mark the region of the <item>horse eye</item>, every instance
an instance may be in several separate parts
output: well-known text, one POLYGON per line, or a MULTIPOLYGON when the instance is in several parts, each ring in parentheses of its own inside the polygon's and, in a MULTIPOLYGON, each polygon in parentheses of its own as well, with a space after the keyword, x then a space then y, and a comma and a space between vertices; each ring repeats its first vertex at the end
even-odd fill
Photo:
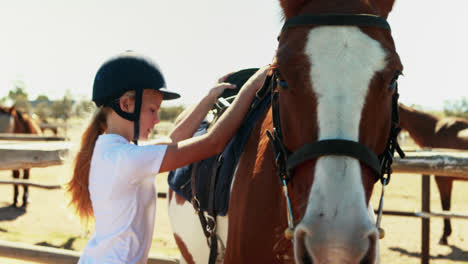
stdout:
POLYGON ((289 87, 287 82, 283 79, 282 78, 280 74, 279 70, 275 70, 276 79, 279 86, 284 89, 288 89, 289 87))
POLYGON ((397 82, 400 75, 402 75, 402 73, 398 71, 398 72, 395 73, 389 84, 388 90, 389 88, 390 92, 391 90, 395 90, 397 88, 398 84, 398 82, 397 82))
POLYGON ((288 84, 285 80, 279 79, 278 78, 278 83, 280 87, 284 89, 288 89, 289 88, 288 84))

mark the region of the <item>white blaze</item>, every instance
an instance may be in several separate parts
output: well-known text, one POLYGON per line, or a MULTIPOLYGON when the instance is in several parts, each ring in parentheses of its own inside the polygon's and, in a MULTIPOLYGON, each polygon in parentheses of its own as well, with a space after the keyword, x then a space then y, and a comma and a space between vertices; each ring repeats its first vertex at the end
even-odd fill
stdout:
MULTIPOLYGON (((386 65, 386 53, 378 42, 362 32, 359 28, 348 26, 343 27, 327 26, 322 26, 314 29, 309 32, 305 48, 305 52, 310 61, 310 75, 313 91, 317 98, 318 140, 331 139, 344 139, 358 141, 361 115, 370 83, 375 73, 384 69, 386 65)), ((313 233, 324 231, 318 237, 329 239, 335 234, 325 234, 326 230, 340 231, 342 235, 351 237, 356 224, 361 225, 363 229, 370 228, 372 223, 369 219, 361 177, 361 172, 359 163, 356 159, 342 156, 326 156, 318 159, 316 163, 314 183, 310 193, 308 206, 303 224, 314 226, 320 225, 320 230, 312 230, 313 233)))

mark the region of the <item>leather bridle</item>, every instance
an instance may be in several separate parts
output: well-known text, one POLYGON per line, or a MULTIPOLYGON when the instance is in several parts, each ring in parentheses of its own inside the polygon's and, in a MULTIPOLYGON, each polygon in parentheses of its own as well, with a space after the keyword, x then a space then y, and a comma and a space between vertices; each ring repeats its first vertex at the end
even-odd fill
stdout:
MULTIPOLYGON (((289 151, 283 142, 283 132, 281 127, 279 105, 279 95, 278 86, 284 89, 288 89, 288 85, 284 80, 280 79, 278 69, 275 69, 271 75, 266 79, 264 85, 270 86, 272 108, 273 128, 273 132, 266 131, 272 145, 278 170, 278 175, 282 184, 283 193, 286 200, 288 219, 288 228, 285 232, 285 236, 290 240, 293 236, 293 232, 295 224, 294 216, 292 207, 288 193, 288 184, 291 180, 294 174, 294 169, 301 164, 322 156, 335 155, 351 157, 360 161, 372 170, 377 180, 381 180, 382 188, 388 184, 392 172, 391 167, 393 160, 394 152, 397 151, 401 157, 405 156, 399 145, 397 139, 398 134, 401 129, 399 125, 398 98, 397 80, 399 73, 397 73, 391 83, 389 88, 394 89, 392 100, 391 123, 390 132, 384 152, 378 155, 365 145, 354 141, 342 139, 331 139, 312 142, 304 145, 293 152, 289 151)), ((311 14, 293 17, 287 20, 284 25, 281 32, 293 27, 316 25, 331 25, 354 26, 376 27, 390 31, 390 26, 384 18, 372 15, 364 14, 311 14)), ((380 230, 380 221, 382 212, 383 200, 383 189, 380 201, 377 220, 377 226, 380 230)))
MULTIPOLYGON (((258 91, 256 100, 251 108, 255 108, 257 104, 270 94, 271 98, 273 123, 273 132, 266 130, 272 144, 279 176, 286 201, 288 223, 288 227, 285 231, 286 238, 293 239, 295 222, 293 211, 288 192, 288 184, 292 178, 296 167, 303 163, 322 156, 333 155, 347 156, 358 159, 371 169, 378 180, 382 181, 382 188, 389 182, 391 174, 391 166, 395 149, 403 158, 404 154, 397 143, 397 136, 400 131, 399 122, 397 80, 399 73, 395 75, 390 85, 395 91, 392 100, 392 112, 390 133, 384 153, 376 154, 366 146, 358 142, 341 139, 322 140, 306 144, 293 152, 289 151, 283 142, 283 136, 280 119, 278 86, 287 89, 287 83, 278 77, 278 70, 274 70, 265 80, 263 87, 258 91)), ((331 25, 364 26, 375 27, 390 30, 390 26, 384 18, 372 15, 362 14, 357 15, 349 14, 317 14, 315 15, 301 15, 288 19, 282 29, 282 33, 289 28, 307 25, 331 25)), ((216 229, 216 217, 211 217, 207 220, 199 209, 199 203, 196 199, 192 202, 200 218, 210 249, 209 264, 215 264, 218 252, 216 229)), ((382 195, 380 200, 377 227, 380 225, 384 193, 382 189, 382 195)), ((192 184, 196 177, 192 174, 192 184)), ((196 190, 194 185, 191 190, 196 190)), ((193 197, 197 197, 194 192, 193 197)))

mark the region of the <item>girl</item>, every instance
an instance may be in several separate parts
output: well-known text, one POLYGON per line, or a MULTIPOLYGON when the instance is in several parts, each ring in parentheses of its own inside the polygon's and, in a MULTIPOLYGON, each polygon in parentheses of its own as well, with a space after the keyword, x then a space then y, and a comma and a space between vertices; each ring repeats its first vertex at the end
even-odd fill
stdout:
POLYGON ((257 90, 262 86, 268 67, 261 69, 244 85, 233 104, 207 134, 197 137, 191 138, 219 95, 227 88, 235 88, 230 83, 217 83, 195 108, 178 123, 170 135, 170 142, 155 145, 137 146, 138 138, 146 139, 154 125, 159 122, 158 113, 162 100, 178 99, 179 95, 166 89, 163 77, 157 66, 148 59, 131 52, 127 52, 109 60, 101 66, 96 75, 93 87, 93 100, 99 108, 91 123, 83 135, 80 149, 75 160, 73 176, 67 187, 72 197, 71 203, 82 219, 95 218, 95 231, 84 250, 78 263, 146 263, 153 235, 156 202, 154 176, 160 172, 166 172, 215 155, 221 151, 239 127, 257 90))

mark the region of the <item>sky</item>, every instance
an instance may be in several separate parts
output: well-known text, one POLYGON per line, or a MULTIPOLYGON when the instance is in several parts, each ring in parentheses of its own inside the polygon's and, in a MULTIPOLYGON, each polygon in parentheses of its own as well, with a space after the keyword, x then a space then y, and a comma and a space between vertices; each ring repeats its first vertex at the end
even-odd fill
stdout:
MULTIPOLYGON (((283 23, 278 1, 274 0, 146 0, 80 0, 30 0, 0 1, 0 97, 6 96, 17 80, 24 81, 30 100, 42 94, 52 99, 62 98, 67 92, 77 99, 90 99, 94 75, 101 64, 108 58, 126 50, 134 50, 153 58, 160 66, 164 74, 168 88, 180 93, 182 98, 169 103, 190 105, 203 97, 219 77, 227 73, 245 68, 258 67, 271 63, 277 46, 276 38, 283 23)), ((397 50, 405 68, 399 84, 401 102, 408 105, 417 105, 425 109, 441 110, 445 102, 457 100, 468 96, 467 82, 468 38, 465 19, 468 0, 397 0, 389 19, 397 50)))

